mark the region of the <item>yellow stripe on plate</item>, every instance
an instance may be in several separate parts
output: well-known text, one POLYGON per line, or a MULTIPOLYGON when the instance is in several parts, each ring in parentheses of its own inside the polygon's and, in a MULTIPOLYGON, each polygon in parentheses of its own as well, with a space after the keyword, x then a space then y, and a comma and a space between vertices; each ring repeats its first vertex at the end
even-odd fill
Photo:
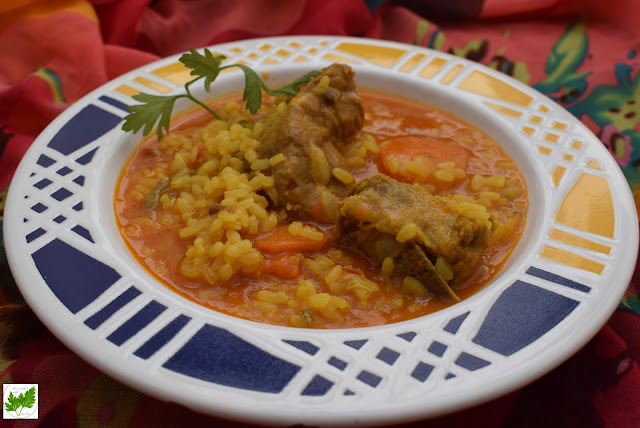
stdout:
POLYGON ((441 81, 442 84, 449 84, 459 73, 463 68, 463 65, 459 64, 458 64, 448 72, 444 78, 441 81))
POLYGON ((613 239, 615 225, 613 200, 610 187, 606 178, 586 173, 583 173, 566 195, 554 217, 556 222, 576 229, 613 239))
POLYGON ((459 88, 476 94, 486 96, 517 105, 523 107, 527 107, 533 102, 533 97, 523 92, 504 81, 498 78, 489 75, 481 71, 475 70, 459 85, 459 88))
POLYGON ((540 153, 546 155, 550 155, 552 151, 552 149, 542 146, 538 146, 538 149, 540 153))
POLYGON ((170 88, 148 79, 143 77, 138 77, 134 79, 134 81, 147 87, 161 93, 168 93, 170 90, 170 88))
POLYGON ((566 168, 561 166, 557 166, 554 170, 552 174, 552 179, 554 186, 554 187, 558 187, 566 171, 566 168))
POLYGON ((420 72, 420 76, 427 78, 431 78, 448 62, 446 59, 440 58, 435 58, 430 61, 424 69, 420 72))
POLYGON ((604 245, 598 243, 578 236, 567 232, 556 229, 552 229, 550 236, 551 239, 570 245, 581 248, 599 252, 605 254, 610 255, 611 247, 604 245))
POLYGON ((489 106, 498 112, 504 115, 516 118, 520 118, 521 117, 523 113, 517 110, 516 110, 496 104, 489 102, 485 102, 485 104, 489 106))
POLYGON ((587 166, 594 169, 601 170, 602 170, 602 168, 599 162, 592 160, 591 160, 587 162, 587 166))
POLYGON ((560 137, 558 135, 551 133, 547 133, 544 138, 547 141, 552 143, 556 143, 558 142, 560 137))
POLYGON ((535 129, 530 127, 524 126, 523 125, 521 129, 524 134, 531 136, 535 131, 535 129))
POLYGON ((358 62, 354 60, 339 56, 331 53, 326 53, 328 54, 323 55, 323 58, 333 62, 339 63, 358 64, 358 62))
POLYGON ((151 71, 151 73, 168 81, 180 86, 188 82, 194 78, 194 76, 190 75, 191 70, 186 67, 180 62, 176 62, 165 66, 155 70, 151 71))
POLYGON ((115 90, 123 94, 131 97, 140 93, 140 91, 127 85, 122 85, 118 87, 115 90))
POLYGON ((405 72, 409 72, 415 68, 419 62, 423 60, 426 56, 425 54, 419 53, 418 53, 411 58, 407 61, 400 67, 400 71, 405 72))
POLYGON ((407 53, 407 49, 402 49, 382 46, 354 43, 350 43, 344 42, 337 45, 335 49, 337 50, 374 63, 382 66, 389 67, 394 66, 403 55, 407 53))
POLYGON ((573 253, 553 247, 545 246, 541 252, 540 256, 559 263, 597 274, 601 274, 604 269, 604 265, 600 263, 573 253))

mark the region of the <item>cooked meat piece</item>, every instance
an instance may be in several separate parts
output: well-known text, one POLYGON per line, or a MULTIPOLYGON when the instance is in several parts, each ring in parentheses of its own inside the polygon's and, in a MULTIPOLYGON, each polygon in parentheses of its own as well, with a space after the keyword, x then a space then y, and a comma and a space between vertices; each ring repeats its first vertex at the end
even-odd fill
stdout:
POLYGON ((363 251, 379 264, 387 257, 394 259, 394 275, 410 276, 419 281, 429 290, 439 296, 459 300, 434 266, 441 257, 440 263, 451 269, 453 281, 462 280, 472 273, 481 261, 481 253, 489 242, 491 224, 485 219, 472 219, 451 211, 446 198, 431 195, 420 186, 402 183, 381 173, 358 184, 340 206, 337 224, 338 244, 363 251))
POLYGON ((444 297, 456 301, 460 300, 453 290, 436 270, 434 265, 425 253, 423 248, 419 244, 412 243, 406 245, 398 256, 395 257, 394 264, 394 274, 404 277, 409 276, 417 280, 429 290, 439 297, 444 297))
POLYGON ((338 149, 362 128, 364 117, 362 101, 355 91, 354 73, 350 67, 336 64, 327 68, 302 88, 289 104, 287 108, 264 133, 258 147, 258 154, 263 158, 270 158, 279 153, 284 154, 285 160, 273 168, 273 174, 278 195, 278 204, 293 212, 300 218, 326 223, 334 223, 337 213, 337 203, 348 195, 349 187, 330 175, 333 168, 345 168, 344 159, 338 149))

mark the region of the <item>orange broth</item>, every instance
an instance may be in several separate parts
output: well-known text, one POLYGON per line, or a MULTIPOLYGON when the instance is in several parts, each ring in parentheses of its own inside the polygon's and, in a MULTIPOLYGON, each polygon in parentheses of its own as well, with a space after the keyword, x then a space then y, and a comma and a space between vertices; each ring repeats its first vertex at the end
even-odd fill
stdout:
MULTIPOLYGON (((522 192, 512 191, 514 198, 495 201, 494 217, 508 225, 492 243, 482 258, 483 262, 471 277, 451 286, 459 297, 465 299, 482 289, 500 270, 520 238, 524 225, 528 204, 524 179, 513 162, 495 141, 473 126, 442 110, 398 97, 364 90, 360 92, 365 108, 365 123, 361 133, 373 136, 376 146, 384 149, 386 141, 401 136, 421 136, 441 139, 468 151, 467 177, 451 183, 417 179, 397 171, 393 173, 377 153, 367 152, 365 165, 348 168, 357 182, 382 171, 404 181, 421 183, 437 195, 448 196, 455 194, 470 195, 487 203, 485 196, 495 199, 495 189, 488 185, 474 191, 470 189, 473 175, 505 177, 508 189, 522 188, 522 192)), ((263 268, 255 272, 215 285, 185 277, 180 270, 180 264, 193 241, 180 238, 176 228, 159 228, 160 209, 150 209, 130 196, 140 177, 148 176, 155 163, 171 161, 171 156, 158 150, 158 140, 149 136, 139 145, 122 170, 115 196, 115 210, 119 228, 134 257, 154 277, 182 296, 217 311, 247 319, 275 324, 292 325, 288 320, 300 310, 299 306, 282 304, 278 309, 284 315, 276 316, 273 311, 266 313, 254 304, 258 292, 277 285, 278 290, 290 290, 300 277, 311 277, 304 261, 319 256, 312 252, 293 252, 282 254, 264 254, 263 268), (275 278, 271 265, 284 259, 291 269, 275 278)), ((429 314, 454 304, 432 296, 416 297, 403 292, 401 278, 387 277, 365 257, 352 250, 341 248, 336 253, 332 225, 315 225, 332 239, 318 254, 342 254, 345 259, 337 261, 349 272, 354 271, 379 285, 379 291, 364 305, 352 295, 340 296, 349 301, 351 309, 342 319, 325 319, 317 314, 311 328, 341 328, 371 326, 397 322, 429 314)), ((187 135, 212 119, 207 114, 197 111, 175 119, 171 132, 187 135)), ((240 97, 213 102, 211 108, 221 112, 230 101, 239 102, 240 97)), ((322 281, 312 280, 319 293, 328 291, 322 281)), ((254 242, 262 236, 247 237, 254 242)), ((293 219, 286 219, 280 223, 290 223, 293 219)), ((265 110, 274 105, 268 101, 265 110)), ((347 145, 347 151, 354 148, 347 145)))

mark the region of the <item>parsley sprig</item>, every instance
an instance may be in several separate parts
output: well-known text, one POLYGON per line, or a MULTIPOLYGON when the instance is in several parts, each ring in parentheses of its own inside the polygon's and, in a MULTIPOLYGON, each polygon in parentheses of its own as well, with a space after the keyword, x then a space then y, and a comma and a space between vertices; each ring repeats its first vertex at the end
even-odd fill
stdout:
POLYGON ((143 128, 143 136, 147 136, 158 122, 156 132, 159 142, 169 130, 171 115, 176 101, 181 98, 188 98, 206 110, 218 119, 222 118, 206 104, 193 96, 190 89, 191 85, 204 78, 204 89, 209 93, 211 84, 215 81, 222 70, 234 67, 241 69, 245 77, 245 83, 243 98, 247 109, 254 115, 262 105, 262 91, 271 96, 289 95, 294 96, 302 85, 308 82, 320 72, 313 71, 277 89, 269 88, 254 70, 243 64, 238 63, 222 65, 225 55, 213 55, 208 49, 204 49, 204 56, 194 49, 190 49, 189 53, 183 54, 178 60, 191 70, 190 75, 197 76, 184 85, 186 94, 163 96, 141 93, 133 96, 134 100, 142 103, 127 107, 131 113, 124 118, 125 122, 121 128, 125 131, 137 132, 143 128))
POLYGON ((32 387, 24 393, 21 393, 16 396, 11 391, 5 403, 5 409, 9 412, 13 412, 19 417, 25 408, 32 408, 35 403, 36 399, 36 394, 35 387, 32 387))

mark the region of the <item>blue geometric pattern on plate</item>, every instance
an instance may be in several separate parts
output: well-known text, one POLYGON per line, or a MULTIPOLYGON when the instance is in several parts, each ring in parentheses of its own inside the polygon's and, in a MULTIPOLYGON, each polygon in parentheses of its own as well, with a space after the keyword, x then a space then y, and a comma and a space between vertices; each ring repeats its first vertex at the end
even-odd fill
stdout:
POLYGON ((142 293, 135 286, 131 286, 93 315, 84 321, 85 324, 92 329, 96 329, 108 319, 116 312, 142 293))
POLYGON ((344 344, 354 349, 359 350, 366 344, 368 340, 366 339, 362 339, 364 340, 353 340, 345 341, 344 344))
POLYGON ((46 168, 54 164, 56 161, 47 156, 43 154, 41 154, 36 163, 46 168))
POLYGON ((363 370, 358 374, 357 379, 366 384, 372 387, 376 388, 381 381, 383 379, 379 376, 366 370, 363 370))
POLYGON ((46 232, 44 229, 40 228, 39 228, 28 234, 25 238, 27 243, 29 243, 33 241, 39 237, 45 234, 46 232))
POLYGON ((411 342, 417 335, 418 334, 412 331, 410 331, 408 332, 402 333, 397 335, 397 337, 399 337, 407 341, 407 342, 411 342))
POLYGON ((428 349, 428 352, 439 357, 443 356, 448 347, 448 346, 444 344, 437 341, 433 341, 435 342, 432 342, 428 349))
POLYGON ((419 361, 414 369, 411 373, 411 376, 417 380, 422 381, 420 382, 425 382, 435 367, 433 365, 419 361))
POLYGON ((166 310, 166 306, 156 301, 151 301, 134 315, 126 321, 106 338, 108 340, 116 345, 120 346, 153 321, 163 312, 166 310))
POLYGON ((400 355, 401 354, 389 348, 385 347, 384 346, 376 356, 377 359, 384 362, 389 365, 393 365, 400 355))
POLYGON ((111 286, 121 278, 120 274, 112 268, 58 239, 55 239, 33 253, 32 257, 40 274, 51 290, 66 308, 75 314, 96 299, 111 286))
POLYGON ((56 150, 65 155, 72 153, 94 141, 112 129, 123 120, 122 118, 90 104, 84 108, 68 121, 49 142, 48 147, 56 150))
POLYGON ((49 208, 41 203, 34 204, 36 205, 31 206, 31 208, 34 212, 41 213, 47 210, 49 208))
POLYGON ((56 190, 56 191, 51 194, 51 196, 59 202, 64 200, 73 195, 73 193, 67 189, 63 187, 56 190))
POLYGON ((313 344, 307 341, 285 340, 282 341, 310 355, 314 355, 318 352, 320 348, 313 344))
POLYGON ((192 318, 181 314, 175 318, 134 352, 134 355, 143 359, 148 359, 179 333, 182 329, 192 318))
POLYGON ((277 357, 248 342, 224 329, 209 325, 204 325, 188 342, 163 364, 164 368, 189 376, 215 383, 228 386, 268 393, 280 393, 299 371, 301 367, 277 357))
POLYGON ((335 383, 319 375, 316 375, 309 383, 302 392, 301 395, 306 396, 322 396, 326 394, 331 388, 335 383))
POLYGON ((336 368, 342 371, 347 367, 348 363, 336 357, 332 356, 327 362, 327 363, 336 368))
POLYGON ((76 163, 77 162, 82 165, 86 165, 90 163, 93 159, 98 149, 98 147, 97 147, 92 150, 76 159, 76 163))
POLYGON ((72 172, 73 172, 73 170, 66 166, 65 166, 56 171, 56 172, 58 175, 65 176, 72 172))
POLYGON ((100 97, 99 96, 99 100, 118 108, 128 113, 130 113, 129 108, 128 110, 129 105, 128 105, 110 97, 104 95, 100 97))
POLYGON ((473 371, 484 367, 490 364, 490 362, 478 357, 468 353, 462 352, 455 361, 455 364, 459 366, 467 369, 473 371))
POLYGON ((526 271, 527 274, 552 282, 583 292, 588 292, 592 289, 585 285, 564 277, 532 266, 526 271))
POLYGON ((503 292, 493 305, 473 340, 473 342, 506 356, 510 355, 535 341, 558 324, 565 318, 578 306, 579 302, 525 282, 518 280, 503 292))
POLYGON ((75 225, 71 230, 80 236, 81 236, 86 239, 91 243, 95 243, 95 242, 90 232, 85 228, 79 225, 75 225))
POLYGON ((52 183, 52 181, 46 178, 44 179, 43 179, 34 184, 34 188, 35 187, 41 190, 46 187, 52 183))
POLYGON ((467 312, 450 320, 443 329, 447 332, 452 334, 456 334, 462 324, 470 312, 467 312))

